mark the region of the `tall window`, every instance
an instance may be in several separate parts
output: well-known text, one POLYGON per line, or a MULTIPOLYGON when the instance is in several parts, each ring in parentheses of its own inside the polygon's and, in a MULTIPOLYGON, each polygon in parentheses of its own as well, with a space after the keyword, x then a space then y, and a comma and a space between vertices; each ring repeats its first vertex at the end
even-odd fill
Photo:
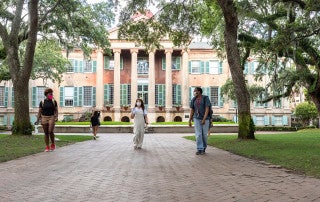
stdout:
POLYGON ((104 87, 104 99, 105 105, 112 105, 114 104, 113 100, 114 96, 114 88, 113 84, 106 84, 104 87))
POLYGON ((282 116, 274 116, 274 125, 277 126, 283 125, 283 120, 282 116))
POLYGON ((137 73, 141 75, 141 74, 144 75, 148 74, 149 66, 148 58, 144 57, 139 57, 137 61, 137 73))
POLYGON ((265 124, 265 120, 264 116, 256 116, 256 123, 254 123, 258 126, 264 126, 265 124))
POLYGON ((218 61, 209 61, 209 74, 219 74, 219 70, 220 62, 218 61))
POLYGON ((73 59, 69 59, 70 64, 67 66, 66 72, 74 72, 74 65, 75 67, 78 63, 79 62, 73 59))
POLYGON ((84 60, 84 65, 83 69, 84 67, 83 71, 86 72, 93 72, 92 63, 92 61, 86 60, 84 60))
POLYGON ((1 107, 5 106, 5 88, 6 87, 2 86, 0 88, 0 106, 3 106, 1 107))
POLYGON ((92 106, 92 92, 93 94, 92 87, 90 86, 84 86, 83 89, 83 106, 92 106))
POLYGON ((219 106, 219 87, 210 87, 210 99, 212 106, 219 106))
POLYGON ((172 70, 180 70, 181 57, 172 57, 172 70))
POLYGON ((8 123, 5 123, 5 121, 4 116, 0 116, 0 125, 6 125, 8 123))
POLYGON ((155 87, 155 104, 158 106, 165 106, 165 84, 157 84, 155 87))
POLYGON ((194 74, 200 74, 201 72, 201 62, 199 61, 191 61, 191 73, 194 74))
POLYGON ((65 103, 64 106, 74 106, 74 87, 65 87, 64 90, 65 90, 64 99, 65 103))
POLYGON ((131 85, 129 84, 121 84, 120 89, 120 104, 123 105, 130 105, 131 103, 131 85))
POLYGON ((181 105, 181 85, 175 85, 175 83, 172 87, 172 104, 175 105, 181 105))
POLYGON ((40 102, 41 101, 45 98, 44 94, 45 88, 44 86, 39 86, 38 88, 37 86, 36 95, 36 104, 38 105, 40 102))

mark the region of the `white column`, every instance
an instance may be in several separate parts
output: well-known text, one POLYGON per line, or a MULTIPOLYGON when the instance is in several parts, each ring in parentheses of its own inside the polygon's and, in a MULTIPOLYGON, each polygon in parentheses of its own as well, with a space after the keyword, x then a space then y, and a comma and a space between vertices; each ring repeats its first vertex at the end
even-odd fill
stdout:
POLYGON ((190 108, 189 103, 190 100, 189 95, 189 82, 188 57, 188 51, 186 50, 182 50, 182 58, 181 71, 182 77, 181 75, 182 81, 181 95, 182 103, 182 108, 184 109, 188 109, 190 108))
POLYGON ((150 51, 149 54, 149 76, 148 95, 148 116, 149 122, 155 122, 155 84, 155 51, 150 51))
POLYGON ((121 121, 120 112, 120 57, 121 49, 113 49, 114 55, 114 108, 115 112, 114 117, 114 121, 121 121))
POLYGON ((166 107, 165 105, 166 113, 166 121, 172 121, 170 112, 172 108, 172 54, 173 50, 171 49, 167 49, 165 50, 166 58, 166 77, 165 82, 166 88, 166 107))
POLYGON ((155 107, 155 53, 154 51, 150 51, 149 54, 149 77, 148 94, 148 108, 150 109, 154 109, 155 107))
POLYGON ((134 107, 136 99, 137 99, 137 66, 137 59, 138 49, 130 49, 131 55, 131 107, 134 107))
POLYGON ((103 77, 103 54, 102 50, 98 50, 97 55, 97 62, 96 79, 96 108, 100 110, 102 110, 104 105, 104 94, 103 77))

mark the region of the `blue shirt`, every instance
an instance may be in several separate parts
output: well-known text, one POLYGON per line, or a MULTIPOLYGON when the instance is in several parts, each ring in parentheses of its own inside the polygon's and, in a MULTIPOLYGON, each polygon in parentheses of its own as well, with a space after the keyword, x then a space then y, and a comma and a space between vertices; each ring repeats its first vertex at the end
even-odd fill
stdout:
MULTIPOLYGON (((200 101, 198 104, 197 99, 199 98, 194 98, 192 99, 190 104, 190 108, 194 110, 194 115, 193 117, 197 119, 203 119, 204 115, 205 115, 205 111, 207 107, 210 107, 210 101, 208 96, 204 95, 202 95, 202 96, 199 101, 200 101)), ((209 119, 209 112, 208 115, 206 118, 207 119, 209 119)))

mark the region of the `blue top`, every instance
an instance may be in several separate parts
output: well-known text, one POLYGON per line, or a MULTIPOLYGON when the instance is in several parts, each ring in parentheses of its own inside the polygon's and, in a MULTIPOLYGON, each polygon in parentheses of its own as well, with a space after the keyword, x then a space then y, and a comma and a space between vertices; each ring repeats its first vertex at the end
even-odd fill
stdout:
MULTIPOLYGON (((204 95, 201 96, 203 97, 197 98, 194 97, 191 101, 190 106, 190 108, 194 110, 194 114, 193 118, 200 119, 202 120, 204 116, 206 107, 210 107, 210 101, 208 96, 204 95)), ((206 118, 207 119, 209 119, 209 112, 208 115, 206 118)))

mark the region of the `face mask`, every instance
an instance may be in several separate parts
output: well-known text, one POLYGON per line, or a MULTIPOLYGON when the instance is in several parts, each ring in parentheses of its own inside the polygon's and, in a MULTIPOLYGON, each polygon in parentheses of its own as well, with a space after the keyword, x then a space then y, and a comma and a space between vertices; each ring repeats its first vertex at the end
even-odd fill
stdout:
POLYGON ((53 95, 48 95, 47 98, 51 100, 53 99, 53 95))
POLYGON ((141 106, 141 102, 137 102, 137 104, 136 102, 137 106, 141 107, 139 106, 141 106))

